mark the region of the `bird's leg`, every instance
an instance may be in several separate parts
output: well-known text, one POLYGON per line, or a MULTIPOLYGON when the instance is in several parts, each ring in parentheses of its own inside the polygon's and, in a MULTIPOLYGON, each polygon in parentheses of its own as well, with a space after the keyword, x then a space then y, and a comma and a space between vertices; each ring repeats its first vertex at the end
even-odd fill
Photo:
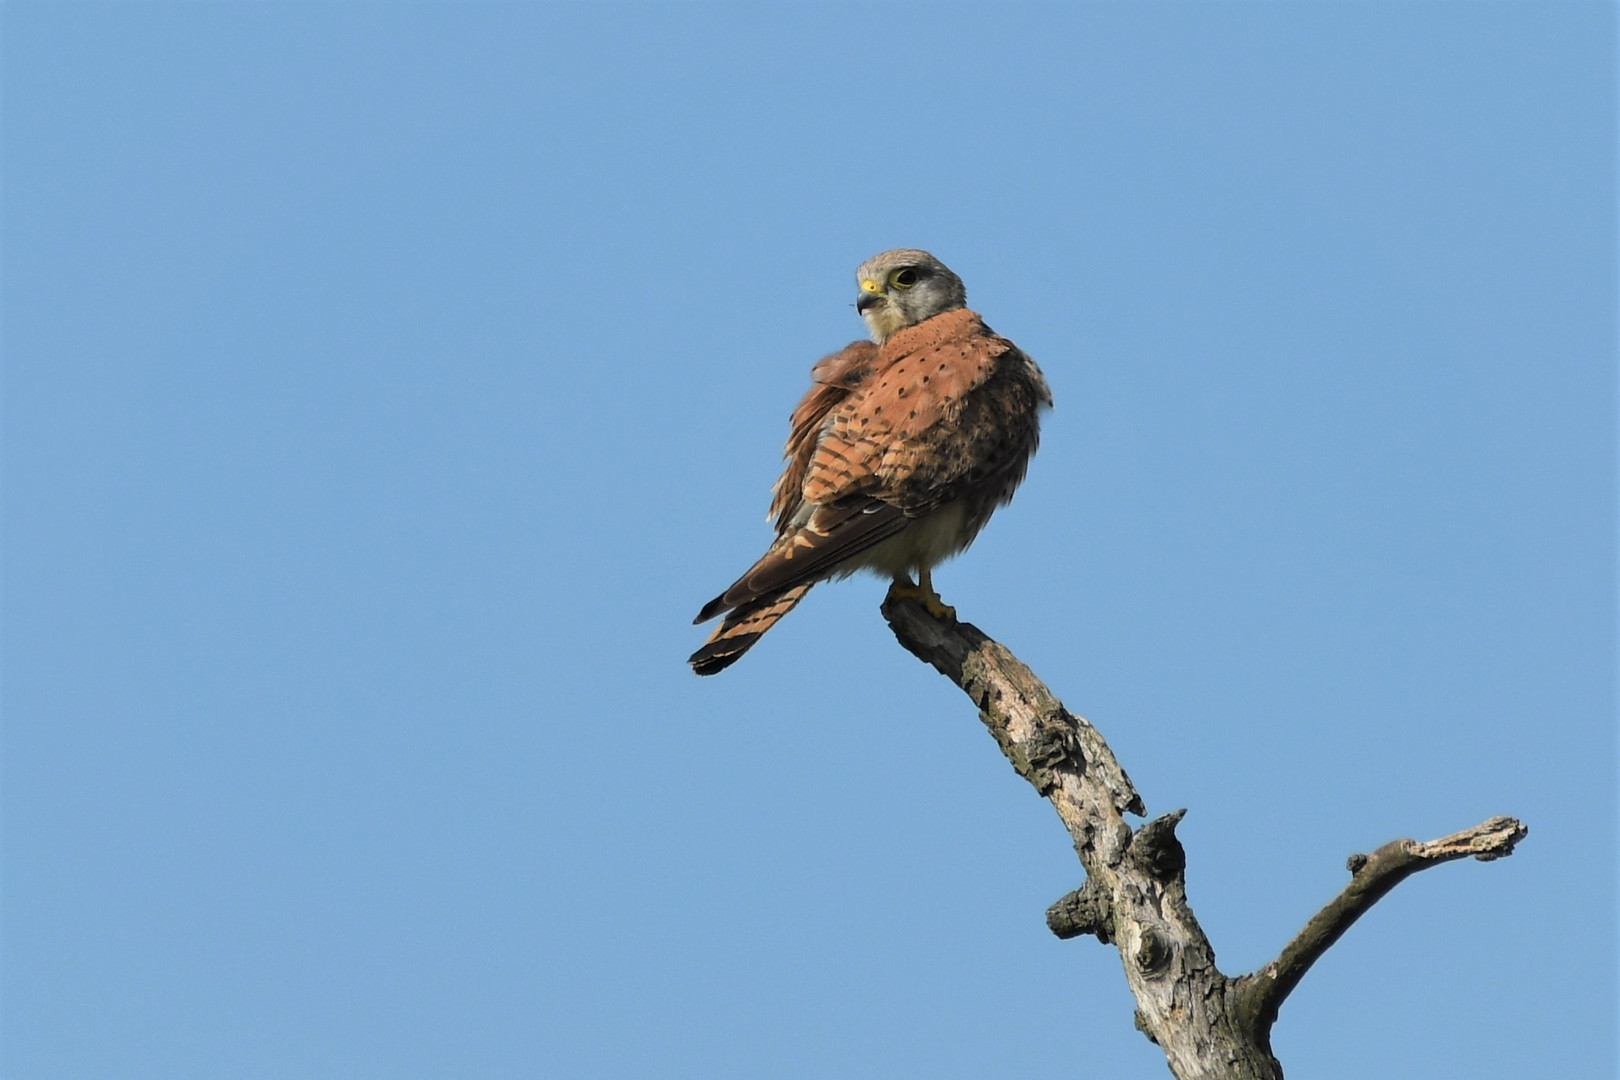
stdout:
POLYGON ((923 595, 920 601, 927 611, 936 618, 952 622, 956 622, 956 613, 954 608, 946 604, 933 588, 930 569, 919 569, 919 589, 923 595))
POLYGON ((937 620, 956 622, 955 609, 943 602, 932 586, 930 569, 919 569, 919 582, 915 584, 903 573, 896 576, 888 592, 887 600, 909 599, 916 602, 937 620))

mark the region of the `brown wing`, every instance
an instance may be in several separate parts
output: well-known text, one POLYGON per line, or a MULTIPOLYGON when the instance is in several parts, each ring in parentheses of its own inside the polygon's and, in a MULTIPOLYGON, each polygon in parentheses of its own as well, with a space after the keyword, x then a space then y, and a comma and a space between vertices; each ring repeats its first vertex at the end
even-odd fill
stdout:
POLYGON ((944 313, 896 333, 883 345, 876 373, 843 407, 834 410, 818 443, 803 489, 805 502, 833 506, 856 495, 872 496, 914 518, 957 498, 974 462, 984 458, 980 444, 988 433, 979 422, 985 409, 975 404, 975 392, 1003 368, 1002 359, 1009 352, 1022 360, 1012 343, 990 332, 976 313, 963 309, 944 313))
POLYGON ((790 435, 783 452, 787 465, 773 487, 773 497, 768 517, 774 518, 778 536, 785 532, 791 519, 804 500, 802 490, 822 425, 832 408, 842 402, 871 374, 880 349, 871 341, 857 341, 821 360, 811 370, 812 386, 790 416, 790 435))
MULTIPOLYGON (((790 435, 784 450, 785 468, 773 487, 773 498, 768 517, 774 518, 778 540, 754 566, 722 594, 706 605, 693 622, 702 623, 727 610, 748 606, 777 590, 760 586, 756 572, 768 566, 787 565, 807 547, 804 539, 794 539, 803 530, 795 518, 808 514, 816 508, 804 506, 803 487, 827 416, 869 378, 879 357, 879 346, 869 341, 855 341, 838 352, 826 356, 811 369, 812 385, 790 416, 790 435)), ((827 528, 831 522, 824 519, 820 525, 827 528)), ((727 626, 716 632, 717 639, 727 626)))
MULTIPOLYGON (((1006 411, 995 401, 978 401, 974 392, 1010 365, 997 363, 1008 353, 1022 365, 1024 359, 1010 342, 991 333, 974 312, 957 309, 894 334, 869 358, 852 345, 822 364, 850 372, 836 383, 818 382, 795 412, 787 465, 772 505, 780 538, 729 590, 704 607, 696 622, 827 576, 847 559, 904 529, 909 522, 960 496, 999 454, 995 443, 1021 441, 1001 435, 1002 424, 978 422, 1006 411), (963 418, 976 420, 969 430, 962 427, 963 418)), ((1031 433, 1038 392, 1031 388, 1026 409, 1031 433)))

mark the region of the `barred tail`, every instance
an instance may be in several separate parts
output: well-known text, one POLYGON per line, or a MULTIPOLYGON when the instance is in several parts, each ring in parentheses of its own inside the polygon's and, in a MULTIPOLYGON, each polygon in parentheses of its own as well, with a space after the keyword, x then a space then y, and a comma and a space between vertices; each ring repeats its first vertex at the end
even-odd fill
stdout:
POLYGON ((708 675, 718 673, 739 659, 767 630, 792 609, 814 584, 806 583, 752 601, 730 612, 701 648, 688 659, 696 675, 708 675))

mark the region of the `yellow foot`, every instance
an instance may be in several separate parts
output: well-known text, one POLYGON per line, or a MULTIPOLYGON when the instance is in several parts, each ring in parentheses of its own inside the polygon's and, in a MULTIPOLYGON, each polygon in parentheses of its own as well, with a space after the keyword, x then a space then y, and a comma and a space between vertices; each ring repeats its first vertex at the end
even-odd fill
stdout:
POLYGON ((943 621, 956 622, 956 609, 944 603, 926 579, 923 584, 914 584, 907 580, 897 580, 892 583, 888 591, 886 602, 898 600, 910 600, 916 602, 935 618, 943 621))

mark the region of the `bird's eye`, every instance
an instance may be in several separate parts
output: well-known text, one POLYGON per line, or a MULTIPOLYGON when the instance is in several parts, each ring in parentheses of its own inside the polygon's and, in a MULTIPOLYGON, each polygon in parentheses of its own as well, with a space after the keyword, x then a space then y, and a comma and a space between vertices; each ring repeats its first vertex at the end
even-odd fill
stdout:
POLYGON ((896 271, 890 277, 891 284, 895 287, 903 289, 912 287, 919 281, 918 271, 910 266, 896 271))

